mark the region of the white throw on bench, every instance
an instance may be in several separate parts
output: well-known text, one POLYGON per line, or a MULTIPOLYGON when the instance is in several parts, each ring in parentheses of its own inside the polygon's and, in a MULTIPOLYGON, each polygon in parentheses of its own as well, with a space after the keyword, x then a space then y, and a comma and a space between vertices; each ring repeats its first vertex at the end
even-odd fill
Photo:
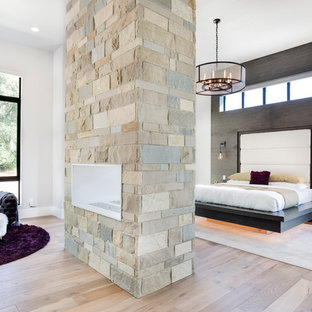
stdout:
POLYGON ((5 236, 7 231, 8 219, 6 215, 2 213, 0 213, 0 239, 5 236))

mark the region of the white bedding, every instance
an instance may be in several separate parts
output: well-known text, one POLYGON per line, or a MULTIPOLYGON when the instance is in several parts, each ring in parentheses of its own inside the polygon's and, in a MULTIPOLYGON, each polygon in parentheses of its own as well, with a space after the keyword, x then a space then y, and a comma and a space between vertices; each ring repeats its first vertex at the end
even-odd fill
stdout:
MULTIPOLYGON (((258 185, 259 187, 264 188, 262 187, 268 188, 268 191, 256 190, 246 190, 228 186, 224 187, 211 185, 195 185, 195 199, 196 201, 220 204, 245 208, 266 211, 275 212, 284 209, 284 199, 282 195, 273 191, 269 191, 270 188, 276 188, 276 186, 267 185, 258 185)), ((293 187, 278 187, 281 188, 292 189, 298 194, 299 204, 301 204, 312 201, 312 189, 300 189, 293 187)), ((251 185, 256 187, 257 185, 251 185)))

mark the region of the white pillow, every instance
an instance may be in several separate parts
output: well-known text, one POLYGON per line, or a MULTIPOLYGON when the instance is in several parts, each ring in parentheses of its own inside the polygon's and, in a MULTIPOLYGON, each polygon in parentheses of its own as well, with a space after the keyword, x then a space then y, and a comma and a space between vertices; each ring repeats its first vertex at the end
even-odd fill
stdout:
POLYGON ((281 187, 287 187, 299 189, 308 189, 309 187, 310 186, 304 183, 296 183, 280 182, 269 182, 269 186, 270 185, 278 187, 280 186, 281 187))
POLYGON ((232 180, 229 180, 225 183, 235 185, 250 184, 250 182, 248 181, 232 180))

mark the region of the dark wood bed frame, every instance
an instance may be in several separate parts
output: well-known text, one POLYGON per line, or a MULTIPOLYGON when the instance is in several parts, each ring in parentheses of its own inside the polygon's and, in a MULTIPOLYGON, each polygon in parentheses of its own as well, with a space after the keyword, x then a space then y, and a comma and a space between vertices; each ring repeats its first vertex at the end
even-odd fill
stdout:
MULTIPOLYGON (((270 231, 281 233, 291 228, 308 221, 312 220, 312 202, 307 203, 276 212, 267 212, 256 210, 218 204, 200 202, 196 201, 195 204, 195 215, 232 223, 253 227, 270 231)), ((278 129, 274 129, 254 131, 239 131, 237 135, 238 157, 237 168, 240 173, 240 138, 241 134, 266 132, 309 129, 311 130, 311 142, 310 146, 311 150, 310 155, 310 186, 312 189, 312 126, 308 126, 304 127, 288 128, 278 129)))

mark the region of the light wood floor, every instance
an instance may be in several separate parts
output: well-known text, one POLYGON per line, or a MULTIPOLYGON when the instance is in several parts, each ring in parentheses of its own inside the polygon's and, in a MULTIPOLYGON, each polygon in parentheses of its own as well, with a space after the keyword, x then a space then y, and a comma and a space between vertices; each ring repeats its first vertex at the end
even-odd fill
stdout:
POLYGON ((42 217, 44 218, 28 219, 27 223, 43 226, 51 235, 51 241, 44 249, 28 257, 6 265, 0 266, 0 312, 20 312, 33 311, 40 312, 65 311, 86 312, 101 311, 122 312, 142 311, 177 312, 185 311, 192 312, 200 311, 215 312, 255 312, 259 311, 272 312, 304 312, 312 311, 312 271, 285 264, 214 243, 196 239, 195 274, 142 299, 135 299, 95 271, 63 250, 63 222, 53 217, 42 217))

